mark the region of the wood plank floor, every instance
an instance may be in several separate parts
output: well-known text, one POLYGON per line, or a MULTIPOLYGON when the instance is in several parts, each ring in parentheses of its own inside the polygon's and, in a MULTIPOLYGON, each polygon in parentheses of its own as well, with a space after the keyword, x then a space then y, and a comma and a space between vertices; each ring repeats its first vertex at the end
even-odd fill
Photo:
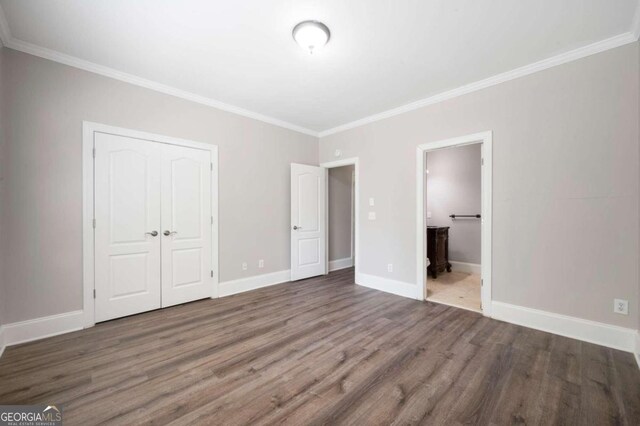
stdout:
POLYGON ((473 312, 426 302, 418 302, 354 285, 351 268, 318 278, 284 284, 216 300, 206 300, 103 323, 93 328, 8 348, 0 360, 0 404, 62 403, 66 425, 111 424, 343 424, 580 424, 585 425, 640 424, 640 370, 630 354, 489 319, 473 312))

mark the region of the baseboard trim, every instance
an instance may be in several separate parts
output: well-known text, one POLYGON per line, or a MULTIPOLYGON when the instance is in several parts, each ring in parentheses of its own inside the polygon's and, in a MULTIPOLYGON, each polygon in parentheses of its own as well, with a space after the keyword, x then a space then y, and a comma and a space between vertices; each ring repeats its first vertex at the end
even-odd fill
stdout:
POLYGON ((398 281, 377 276, 360 273, 357 273, 355 279, 356 284, 377 290, 413 299, 417 299, 417 289, 415 284, 398 281))
POLYGON ((593 321, 510 304, 492 301, 492 318, 535 329, 620 350, 634 353, 638 331, 636 330, 593 321))
POLYGON ((329 272, 333 271, 349 268, 353 266, 353 258, 349 257, 350 258, 345 258, 333 260, 329 261, 329 272))
POLYGON ((4 339, 5 346, 10 346, 28 342, 83 329, 84 327, 84 311, 73 311, 65 313, 44 317, 18 322, 3 325, 4 339))
POLYGON ((290 270, 285 270, 277 272, 253 276, 245 278, 223 282, 219 283, 219 297, 223 297, 244 292, 291 281, 291 277, 290 270))
POLYGON ((454 272, 461 272, 474 274, 481 275, 481 264, 476 264, 464 262, 452 261, 450 260, 451 265, 454 272))

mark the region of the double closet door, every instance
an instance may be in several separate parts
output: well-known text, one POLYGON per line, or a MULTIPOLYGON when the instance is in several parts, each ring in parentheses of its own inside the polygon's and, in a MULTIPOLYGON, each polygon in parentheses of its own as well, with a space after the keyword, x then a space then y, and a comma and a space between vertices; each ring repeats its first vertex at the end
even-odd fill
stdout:
POLYGON ((195 300, 210 297, 213 290, 212 252, 211 153, 204 150, 102 133, 95 133, 94 194, 95 227, 94 231, 95 251, 95 318, 98 322, 195 300))

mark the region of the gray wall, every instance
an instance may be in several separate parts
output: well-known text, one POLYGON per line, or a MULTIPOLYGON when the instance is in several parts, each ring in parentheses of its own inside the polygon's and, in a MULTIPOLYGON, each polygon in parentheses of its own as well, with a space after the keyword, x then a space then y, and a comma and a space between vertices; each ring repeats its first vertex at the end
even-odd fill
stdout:
POLYGON ((6 165, 2 246, 6 251, 3 278, 5 282, 4 322, 12 322, 82 309, 82 180, 81 153, 82 121, 85 120, 219 145, 219 277, 221 281, 290 269, 290 162, 317 164, 318 142, 316 138, 135 86, 11 50, 5 48, 3 66, 4 99, 6 131, 6 153, 10 160, 6 165), (257 269, 258 259, 265 259, 265 269, 257 269), (250 265, 246 272, 240 268, 244 260, 250 265))
POLYGON ((426 221, 427 225, 449 226, 449 260, 477 264, 481 264, 481 224, 479 219, 461 219, 451 220, 449 214, 476 214, 481 213, 481 144, 439 150, 426 153, 426 161, 429 174, 425 175, 426 183, 426 211, 431 212, 431 218, 426 221))
POLYGON ((354 170, 354 165, 334 168, 328 170, 329 214, 329 260, 334 260, 347 258, 351 258, 351 191, 352 173, 354 170))
POLYGON ((416 276, 416 145, 488 130, 494 131, 493 182, 493 300, 634 328, 638 327, 639 237, 639 151, 638 147, 639 67, 637 42, 476 92, 336 134, 320 138, 320 161, 331 161, 334 150, 339 148, 345 158, 360 157, 360 272, 415 284, 416 276), (617 315, 612 312, 614 297, 630 300, 630 316, 617 315), (369 222, 365 203, 370 196, 376 199, 377 220, 369 222), (394 263, 394 273, 386 272, 387 263, 394 263))

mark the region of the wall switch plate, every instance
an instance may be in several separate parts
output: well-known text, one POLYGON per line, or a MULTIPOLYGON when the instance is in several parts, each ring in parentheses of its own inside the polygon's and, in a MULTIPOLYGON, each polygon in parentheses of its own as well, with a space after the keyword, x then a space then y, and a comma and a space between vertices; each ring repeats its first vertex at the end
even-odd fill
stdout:
POLYGON ((614 313, 625 315, 628 315, 628 302, 627 300, 619 299, 614 299, 614 313))
POLYGON ((369 200, 369 206, 373 206, 375 205, 375 201, 373 197, 370 197, 369 200))
POLYGON ((334 152, 334 156, 336 157, 340 157, 342 153, 341 150, 337 149, 334 152))
POLYGON ((248 265, 247 262, 243 262, 242 265, 242 270, 245 271, 248 269, 248 265))
POLYGON ((368 215, 368 219, 371 220, 376 220, 376 213, 374 212, 369 212, 368 215))
POLYGON ((391 263, 387 265, 387 271, 389 272, 393 272, 393 263, 392 265, 391 263))
POLYGON ((258 262, 258 266, 259 268, 263 268, 264 266, 264 261, 265 260, 261 259, 258 262))

